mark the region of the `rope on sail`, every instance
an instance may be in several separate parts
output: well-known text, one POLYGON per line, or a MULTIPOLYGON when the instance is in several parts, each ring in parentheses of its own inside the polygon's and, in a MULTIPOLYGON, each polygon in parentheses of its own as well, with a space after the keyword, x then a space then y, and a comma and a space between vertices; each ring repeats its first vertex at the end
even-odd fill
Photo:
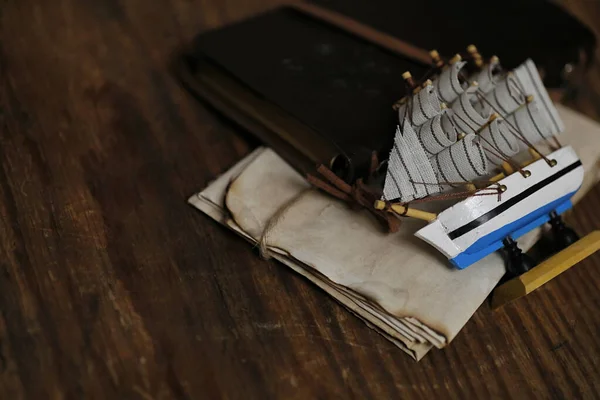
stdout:
MULTIPOLYGON (((510 165, 514 170, 523 171, 519 164, 513 161, 511 157, 504 153, 490 141, 491 138, 478 136, 480 139, 488 144, 491 147, 482 147, 487 153, 496 158, 504 161, 510 165)), ((488 122, 478 129, 477 133, 479 134, 491 125, 498 118, 494 118, 494 120, 488 120, 488 122)), ((459 115, 457 118, 461 118, 459 115)), ((498 115, 497 113, 494 115, 498 115)))
MULTIPOLYGON (((516 77, 510 73, 496 84, 495 89, 484 96, 488 103, 494 110, 498 110, 499 114, 503 116, 509 115, 522 105, 526 100, 526 96, 521 90, 516 80, 516 77)), ((478 104, 482 105, 484 104, 480 103, 478 104)))
POLYGON ((504 121, 496 119, 490 123, 479 133, 479 138, 494 148, 498 154, 493 154, 488 151, 486 155, 489 161, 493 164, 499 166, 511 159, 514 156, 519 152, 519 143, 514 136, 508 129, 504 121))
POLYGON ((553 133, 556 134, 564 131, 565 127, 563 122, 560 118, 557 111, 552 102, 542 82, 542 80, 534 63, 531 59, 527 59, 522 65, 515 69, 514 74, 525 93, 533 94, 540 107, 540 112, 545 118, 553 133))
MULTIPOLYGON (((529 141, 534 143, 544 139, 551 147, 555 147, 548 140, 564 130, 564 125, 560 118, 543 85, 535 64, 529 59, 516 69, 497 85, 494 90, 486 94, 480 89, 478 97, 480 108, 485 103, 508 120, 527 137, 529 141), (529 95, 533 95, 533 102, 527 100, 529 95), (527 103, 526 107, 522 106, 527 103)), ((555 137, 555 142, 559 143, 555 137)))
POLYGON ((476 95, 470 89, 461 94, 452 105, 452 107, 454 121, 459 130, 465 133, 476 133, 480 127, 487 123, 491 114, 491 109, 488 107, 480 107, 478 111, 473 105, 473 99, 476 95))
POLYGON ((479 71, 473 75, 472 80, 478 82, 479 89, 482 93, 486 94, 492 91, 500 80, 502 76, 498 74, 502 69, 500 65, 499 59, 496 57, 492 57, 487 65, 486 65, 479 71))
POLYGON ((559 146, 558 141, 554 135, 564 127, 543 86, 535 65, 530 59, 513 72, 502 76, 497 73, 501 68, 495 56, 475 77, 480 84, 465 88, 459 76, 465 63, 459 62, 447 66, 433 84, 426 84, 398 108, 401 125, 397 130, 394 145, 389 158, 383 198, 409 203, 468 197, 476 195, 500 194, 499 188, 487 187, 489 193, 482 189, 436 194, 442 191, 444 186, 456 187, 474 182, 489 172, 488 165, 501 165, 506 162, 521 173, 525 172, 511 159, 520 151, 527 148, 534 149, 548 163, 552 162, 534 147, 533 143, 554 138, 559 146), (505 119, 489 119, 493 111, 505 119), (452 103, 450 110, 444 108, 442 102, 452 103), (462 140, 457 140, 461 134, 466 134, 462 140), (528 95, 534 93, 533 102, 528 95))
MULTIPOLYGON (((524 144, 524 148, 531 148, 543 158, 546 162, 550 164, 550 160, 539 151, 533 143, 539 139, 531 141, 529 137, 531 132, 525 133, 517 126, 512 122, 516 122, 516 117, 512 118, 515 121, 511 121, 511 116, 509 115, 504 120, 509 128, 510 132, 518 139, 524 144)), ((524 102, 520 107, 513 115, 521 112, 526 109, 528 109, 530 105, 535 104, 535 100, 532 102, 524 102)), ((487 105, 493 108, 486 97, 480 96, 479 98, 482 103, 487 105)), ((536 112, 528 112, 526 115, 530 118, 532 118, 531 123, 537 122, 533 119, 536 112)), ((523 124, 527 123, 526 118, 522 118, 523 124)), ((542 124, 543 119, 540 119, 539 123, 542 124)), ((548 138, 545 138, 548 143, 549 143, 548 138)), ((495 112, 499 111, 494 109, 495 112)))
MULTIPOLYGON (((543 117, 538 103, 534 101, 528 104, 515 112, 507 118, 523 135, 529 142, 534 143, 542 141, 548 141, 553 135, 552 130, 547 120, 543 117)), ((524 150, 527 148, 522 145, 520 149, 524 150)), ((549 141, 548 143, 552 148, 553 146, 549 141)))
POLYGON ((430 158, 431 163, 438 176, 438 180, 444 182, 470 182, 478 178, 487 174, 488 170, 487 159, 476 135, 474 134, 468 134, 461 140, 430 158))
MULTIPOLYGON (((478 196, 488 196, 493 195, 498 196, 498 201, 501 201, 501 195, 505 189, 502 185, 496 182, 492 182, 482 181, 482 184, 489 185, 484 187, 473 190, 458 191, 454 192, 444 193, 433 196, 417 199, 405 204, 407 207, 411 204, 425 203, 434 201, 449 200, 458 200, 478 196)), ((454 187, 462 185, 465 185, 465 182, 458 182, 454 183, 447 183, 454 187)))

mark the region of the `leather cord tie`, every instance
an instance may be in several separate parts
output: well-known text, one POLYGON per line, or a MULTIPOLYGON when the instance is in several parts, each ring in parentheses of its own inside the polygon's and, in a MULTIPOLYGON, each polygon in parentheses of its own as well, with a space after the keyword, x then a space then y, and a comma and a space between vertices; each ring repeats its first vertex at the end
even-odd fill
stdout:
POLYGON ((333 171, 321 164, 317 167, 317 171, 322 177, 318 177, 307 173, 307 181, 317 188, 335 197, 348 203, 354 208, 365 208, 381 222, 386 228, 391 233, 397 232, 400 226, 401 221, 383 210, 378 210, 374 208, 374 202, 381 197, 372 189, 365 185, 362 179, 358 179, 353 185, 348 184, 336 175, 333 171))

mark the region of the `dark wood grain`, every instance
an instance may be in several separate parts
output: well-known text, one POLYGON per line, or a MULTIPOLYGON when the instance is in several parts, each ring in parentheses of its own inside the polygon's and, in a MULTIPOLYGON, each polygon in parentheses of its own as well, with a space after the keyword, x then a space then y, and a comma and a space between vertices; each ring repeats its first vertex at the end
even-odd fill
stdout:
MULTIPOLYGON (((186 94, 172 78, 167 65, 175 52, 198 32, 257 13, 281 2, 276 0, 154 0, 56 1, 6 0, 0 4, 0 122, 0 398, 196 399, 201 398, 488 398, 492 397, 591 398, 600 396, 600 254, 590 258, 531 295, 494 313, 483 305, 451 345, 443 351, 434 351, 417 364, 309 283, 274 262, 261 261, 247 244, 186 205, 186 198, 250 151, 256 143, 186 94)), ((596 187, 572 213, 570 220, 582 234, 600 227, 600 187, 596 187)), ((573 105, 596 118, 600 118, 600 68, 597 61, 573 105)), ((600 8, 593 1, 577 0, 565 5, 599 32, 600 8)))

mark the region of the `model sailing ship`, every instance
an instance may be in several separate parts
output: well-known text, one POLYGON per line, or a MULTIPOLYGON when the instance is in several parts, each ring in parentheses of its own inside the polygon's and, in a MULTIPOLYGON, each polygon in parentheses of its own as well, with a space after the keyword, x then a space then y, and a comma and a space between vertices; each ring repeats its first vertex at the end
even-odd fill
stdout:
POLYGON ((375 208, 401 216, 422 219, 429 223, 415 234, 444 254, 454 266, 462 270, 500 248, 506 248, 508 255, 507 271, 512 278, 530 274, 531 285, 522 279, 508 288, 508 298, 522 295, 544 283, 597 249, 598 237, 578 241, 577 235, 562 223, 559 215, 571 207, 571 199, 583 182, 584 170, 578 156, 570 146, 562 146, 556 136, 563 131, 564 127, 533 62, 528 60, 513 71, 503 71, 497 57, 493 57, 485 64, 474 46, 469 46, 466 57, 457 55, 445 64, 434 50, 431 54, 435 66, 432 76, 417 85, 408 72, 403 75, 411 94, 393 105, 399 116, 399 123, 388 161, 382 199, 375 202, 375 208), (537 267, 517 248, 516 239, 547 222, 551 223, 558 239, 556 245, 571 250, 537 267), (423 205, 437 201, 445 205, 445 209, 437 213, 423 210, 423 205))

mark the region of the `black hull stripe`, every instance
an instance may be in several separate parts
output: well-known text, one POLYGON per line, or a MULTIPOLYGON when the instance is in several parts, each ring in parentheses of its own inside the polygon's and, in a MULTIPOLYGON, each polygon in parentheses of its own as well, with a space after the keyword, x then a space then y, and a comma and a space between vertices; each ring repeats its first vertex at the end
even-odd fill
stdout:
POLYGON ((579 160, 564 168, 556 173, 541 181, 531 187, 503 203, 474 220, 456 229, 448 234, 449 238, 452 240, 456 239, 462 236, 481 225, 487 222, 531 195, 582 165, 581 161, 579 160))

